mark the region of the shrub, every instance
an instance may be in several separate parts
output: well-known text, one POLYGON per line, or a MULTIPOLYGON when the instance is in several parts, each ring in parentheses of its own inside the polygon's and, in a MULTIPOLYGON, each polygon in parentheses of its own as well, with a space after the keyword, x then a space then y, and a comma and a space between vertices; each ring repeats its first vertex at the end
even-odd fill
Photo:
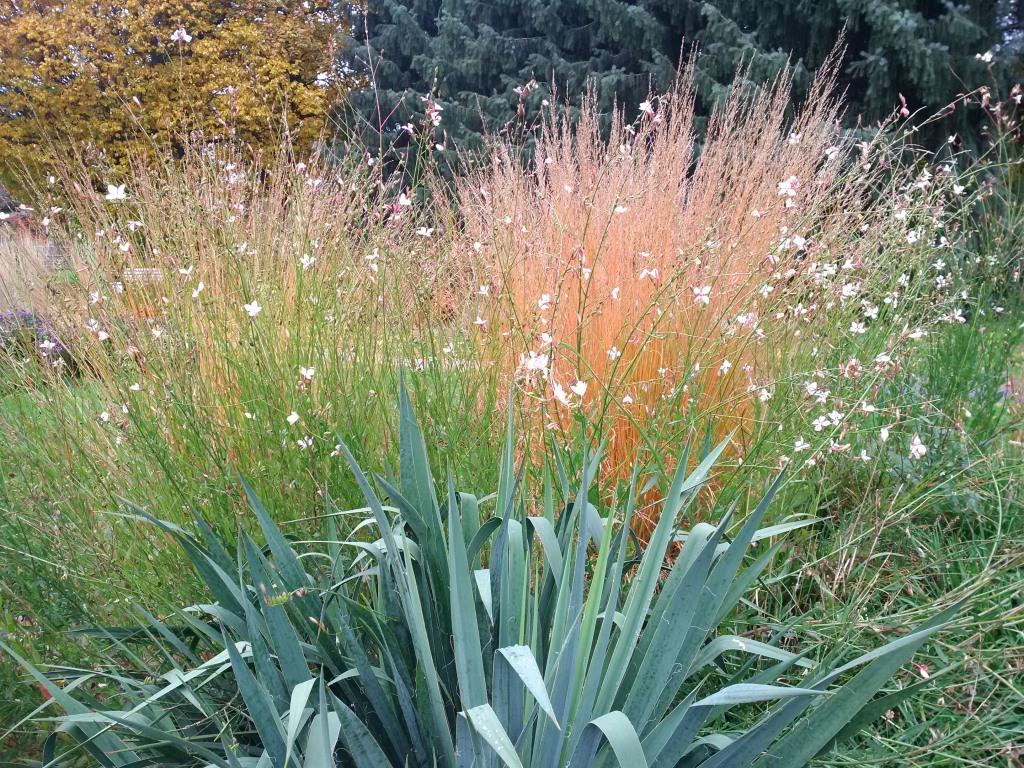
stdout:
POLYGON ((26 664, 32 676, 67 713, 57 718, 57 729, 106 765, 296 766, 507 765, 799 766, 861 728, 910 692, 871 698, 951 615, 949 611, 887 644, 842 665, 779 647, 780 633, 768 644, 719 632, 720 626, 780 548, 778 543, 745 564, 751 542, 782 532, 758 527, 782 479, 778 477, 742 525, 732 531, 733 505, 715 526, 700 523, 685 534, 670 568, 664 564, 679 516, 705 483, 726 442, 704 451, 691 471, 684 453, 648 547, 634 552, 630 525, 639 488, 635 469, 628 496, 602 516, 588 500, 601 451, 584 450, 583 472, 574 493, 564 472, 544 483, 542 500, 531 500, 518 486, 509 427, 497 493, 485 500, 457 492, 451 474, 439 495, 428 469, 425 441, 402 389, 400 477, 375 479, 393 505, 386 508, 350 453, 348 459, 366 498, 368 539, 337 540, 332 512, 326 542, 292 542, 283 535, 249 485, 242 482, 266 540, 265 548, 243 533, 235 554, 197 517, 198 536, 128 504, 130 516, 153 523, 180 543, 217 602, 192 606, 162 620, 140 609, 145 622, 135 630, 99 630, 119 653, 94 671, 55 667, 47 676, 26 664), (492 501, 497 513, 485 519, 480 505, 492 501))

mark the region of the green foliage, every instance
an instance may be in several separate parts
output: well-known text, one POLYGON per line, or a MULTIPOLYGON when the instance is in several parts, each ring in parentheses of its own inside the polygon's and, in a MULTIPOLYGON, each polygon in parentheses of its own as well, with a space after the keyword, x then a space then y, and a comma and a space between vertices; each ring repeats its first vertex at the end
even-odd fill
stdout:
POLYGON ((322 136, 328 111, 345 85, 329 71, 331 42, 341 22, 328 4, 287 2, 239 4, 214 0, 199 2, 139 2, 132 0, 88 2, 5 3, 0 10, 0 161, 3 171, 32 176, 28 191, 65 162, 69 154, 81 152, 108 174, 96 180, 100 187, 125 174, 138 158, 156 159, 160 147, 182 152, 185 138, 218 144, 235 140, 257 151, 272 151, 283 136, 303 151, 322 136))
MULTIPOLYGON (((327 517, 327 542, 293 542, 284 536, 247 483, 242 482, 266 543, 263 547, 243 533, 234 554, 198 516, 197 536, 126 502, 127 516, 154 524, 181 544, 216 602, 192 606, 161 619, 139 608, 140 627, 96 630, 111 645, 110 663, 91 671, 56 666, 46 676, 3 644, 66 713, 55 718, 56 729, 105 766, 151 765, 280 766, 500 765, 800 766, 881 714, 874 695, 953 614, 950 609, 891 642, 840 665, 779 647, 780 633, 767 643, 720 633, 720 626, 780 547, 744 563, 750 543, 768 534, 758 528, 783 478, 777 478, 742 524, 732 529, 733 505, 715 526, 699 523, 688 532, 665 573, 676 524, 707 482, 725 442, 691 461, 689 448, 682 456, 652 539, 644 552, 634 551, 629 527, 637 505, 637 470, 626 498, 602 515, 588 499, 601 452, 584 451, 580 482, 573 492, 557 453, 558 482, 548 473, 538 509, 528 504, 513 463, 510 424, 497 493, 485 500, 457 492, 452 478, 439 490, 430 475, 424 439, 403 390, 399 427, 401 444, 399 477, 375 478, 393 505, 386 507, 351 455, 347 455, 368 506, 327 517), (364 513, 369 539, 337 540, 335 516, 364 513), (480 505, 494 502, 495 514, 484 519, 480 505), (750 708, 761 714, 735 719, 750 708)), ((47 740, 43 759, 54 758, 59 741, 47 740)), ((879 699, 888 709, 912 691, 879 699)))
MULTIPOLYGON (((376 87, 351 94, 349 105, 356 131, 371 147, 397 147, 412 154, 439 145, 445 161, 452 162, 452 148, 478 150, 487 132, 530 136, 554 90, 575 104, 586 87, 593 87, 602 110, 608 114, 616 103, 632 114, 651 91, 667 91, 694 44, 702 51, 695 64, 699 114, 706 116, 730 88, 737 69, 745 66, 750 85, 772 80, 789 62, 794 68, 794 99, 806 98, 812 73, 824 64, 837 40, 843 35, 846 51, 839 65, 839 88, 847 95, 847 124, 871 124, 890 115, 905 97, 908 108, 931 116, 965 92, 993 80, 1005 87, 1023 75, 1019 62, 1022 21, 1015 3, 989 1, 969 4, 937 3, 918 0, 828 0, 821 2, 766 3, 749 0, 639 0, 480 3, 431 0, 370 0, 367 11, 352 22, 353 35, 340 50, 341 61, 374 81, 376 87), (415 133, 406 127, 419 124, 423 109, 420 97, 430 97, 443 108, 443 122, 415 133), (978 58, 992 51, 993 59, 978 58)), ((968 111, 961 109, 926 133, 936 144, 951 132, 976 128, 968 111)))

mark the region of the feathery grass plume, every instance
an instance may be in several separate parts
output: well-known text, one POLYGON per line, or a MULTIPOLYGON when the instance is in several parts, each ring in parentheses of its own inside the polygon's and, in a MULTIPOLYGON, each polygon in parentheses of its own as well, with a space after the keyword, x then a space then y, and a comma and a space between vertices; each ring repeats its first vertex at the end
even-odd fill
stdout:
POLYGON ((283 149, 280 156, 260 161, 235 150, 195 146, 182 158, 166 158, 160 164, 138 163, 127 181, 97 192, 88 182, 95 174, 70 160, 53 192, 65 213, 52 227, 74 263, 77 280, 61 288, 67 317, 83 337, 75 350, 90 361, 105 418, 88 417, 84 429, 97 433, 82 446, 121 477, 143 458, 122 456, 124 442, 152 446, 162 457, 163 471, 193 479, 220 477, 229 465, 242 466, 259 483, 279 454, 288 471, 273 470, 271 482, 283 493, 297 475, 319 484, 338 462, 329 423, 351 424, 353 443, 386 451, 391 439, 387 430, 373 428, 378 398, 397 391, 396 370, 420 368, 414 396, 438 403, 435 423, 447 442, 467 450, 488 440, 485 417, 469 433, 443 413, 489 412, 485 370, 464 387, 453 371, 476 367, 454 327, 449 275, 461 256, 449 249, 404 192, 392 189, 373 168, 362 162, 329 163, 321 157, 298 162, 283 149))
POLYGON ((755 392, 788 372, 805 345, 800 329, 811 319, 843 334, 856 301, 842 295, 836 276, 843 272, 858 283, 857 293, 884 292, 901 265, 919 257, 919 251, 900 244, 907 225, 887 190, 901 184, 910 171, 887 154, 885 133, 857 148, 837 131, 841 102, 835 94, 836 56, 819 73, 808 99, 789 120, 790 71, 751 95, 743 72, 712 118, 701 146, 695 134, 693 68, 682 71, 674 90, 645 102, 636 121, 616 111, 609 138, 603 138, 596 101, 585 97, 578 124, 551 112, 538 141, 534 165, 524 170, 511 145, 495 144, 488 165, 458 184, 465 224, 461 251, 479 252, 485 290, 469 314, 479 313, 492 329, 492 353, 533 397, 536 424, 565 430, 581 405, 587 408, 595 434, 609 443, 606 467, 618 475, 653 431, 670 440, 677 431, 651 428, 654 420, 691 426, 713 416, 720 435, 737 428, 740 447, 755 437, 755 392))

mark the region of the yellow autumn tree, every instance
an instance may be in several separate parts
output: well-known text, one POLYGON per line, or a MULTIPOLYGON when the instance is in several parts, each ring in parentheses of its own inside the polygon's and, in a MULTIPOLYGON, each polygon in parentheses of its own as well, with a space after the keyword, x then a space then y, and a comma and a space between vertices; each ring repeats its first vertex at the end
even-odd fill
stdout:
POLYGON ((0 0, 0 166, 42 173, 68 149, 87 152, 111 172, 124 171, 129 158, 159 151, 180 150, 185 143, 239 141, 259 150, 285 140, 300 150, 322 135, 329 109, 344 87, 332 65, 334 42, 343 21, 325 0, 0 0))

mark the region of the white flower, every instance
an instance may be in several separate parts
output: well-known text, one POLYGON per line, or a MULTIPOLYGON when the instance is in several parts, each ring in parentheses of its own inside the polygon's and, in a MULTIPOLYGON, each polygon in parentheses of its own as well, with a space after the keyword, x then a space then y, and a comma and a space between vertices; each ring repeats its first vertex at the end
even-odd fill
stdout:
POLYGON ((624 214, 629 210, 628 207, 621 205, 617 205, 614 209, 614 214, 624 214))
POLYGON ((297 442, 298 447, 304 450, 310 448, 313 444, 313 438, 308 435, 303 438, 300 438, 297 442))
POLYGON ((128 196, 126 190, 126 184, 117 185, 107 184, 107 193, 104 198, 108 201, 113 202, 126 200, 128 196))
POLYGON ((474 321, 474 324, 482 328, 482 327, 486 326, 487 321, 478 315, 474 321))
POLYGON ((777 191, 779 196, 784 196, 788 198, 793 198, 796 194, 799 183, 798 178, 794 175, 791 176, 777 184, 777 191))
POLYGON ((379 268, 377 261, 380 257, 379 250, 376 246, 372 253, 367 255, 365 258, 369 263, 369 266, 372 271, 377 272, 379 268))
POLYGON ((694 287, 693 289, 695 303, 707 305, 710 303, 711 285, 706 285, 704 286, 694 287))
POLYGON ((99 414, 100 420, 105 423, 110 421, 110 415, 108 411, 104 411, 99 414))
POLYGON ((622 399, 622 403, 626 405, 632 404, 634 401, 632 397, 628 394, 626 394, 622 399))
POLYGON ((621 352, 616 346, 612 346, 607 352, 609 359, 614 361, 621 357, 621 352))
POLYGON ((315 372, 315 367, 306 367, 300 366, 300 374, 303 379, 308 382, 312 380, 314 376, 315 372))
POLYGON ((882 427, 880 431, 879 438, 883 443, 888 441, 890 433, 889 427, 882 427))
POLYGON ((300 419, 299 415, 294 411, 293 411, 287 416, 286 420, 289 425, 293 425, 299 421, 300 419))
POLYGON ((194 299, 198 298, 200 294, 201 294, 205 287, 204 282, 200 281, 192 292, 192 298, 194 299))
POLYGON ((966 188, 964 185, 953 183, 952 190, 954 195, 959 196, 963 194, 966 188))
POLYGON ((798 234, 794 234, 793 236, 785 238, 781 241, 781 247, 788 250, 791 249, 800 250, 804 250, 806 246, 806 238, 798 234))
POLYGON ((247 314, 250 318, 254 318, 259 315, 262 310, 262 308, 257 301, 254 300, 252 303, 244 304, 243 307, 247 314))
POLYGON ((570 390, 579 397, 581 398, 585 395, 588 386, 587 383, 581 380, 577 380, 576 383, 570 386, 570 390))
POLYGON ((43 351, 44 355, 53 350, 57 346, 54 342, 48 339, 47 339, 39 343, 39 348, 43 351))
POLYGON ((909 454, 909 458, 916 460, 924 457, 927 452, 927 446, 923 444, 918 434, 914 434, 911 440, 909 454))
POLYGON ((567 406, 570 405, 567 394, 562 386, 556 382, 553 382, 552 387, 554 398, 563 405, 567 406))
POLYGON ((300 259, 300 264, 303 271, 308 271, 315 263, 315 258, 308 254, 304 254, 300 259))
POLYGON ((719 370, 719 374, 722 375, 726 374, 732 368, 732 363, 726 358, 721 364, 719 370))
POLYGON ((619 300, 620 291, 620 287, 616 286, 611 289, 610 293, 612 300, 617 301, 619 300))
POLYGON ((810 444, 805 441, 801 436, 795 441, 794 446, 794 452, 800 452, 810 449, 810 444))
POLYGON ((538 301, 538 306, 541 311, 545 311, 550 307, 552 300, 550 294, 544 293, 538 301))
POLYGON ((789 135, 788 140, 788 144, 793 145, 797 145, 801 143, 802 137, 801 133, 794 132, 789 135))
POLYGON ((531 350, 529 353, 521 358, 521 365, 528 371, 543 371, 547 369, 549 359, 547 354, 537 354, 531 350))
POLYGON ((435 229, 431 227, 419 227, 416 231, 416 235, 423 237, 431 237, 435 229))
POLYGON ((640 274, 639 279, 644 280, 642 279, 649 277, 652 281, 657 281, 659 277, 659 270, 656 268, 643 268, 640 274))
POLYGON ((192 37, 184 28, 180 27, 171 34, 170 38, 172 42, 181 43, 188 43, 192 41, 192 37))
POLYGON ((848 283, 844 283, 840 290, 840 294, 843 299, 848 299, 856 296, 860 289, 860 282, 850 282, 848 283))
POLYGON ((650 101, 646 100, 640 103, 639 108, 640 112, 645 113, 643 114, 653 115, 654 111, 653 105, 650 101))

